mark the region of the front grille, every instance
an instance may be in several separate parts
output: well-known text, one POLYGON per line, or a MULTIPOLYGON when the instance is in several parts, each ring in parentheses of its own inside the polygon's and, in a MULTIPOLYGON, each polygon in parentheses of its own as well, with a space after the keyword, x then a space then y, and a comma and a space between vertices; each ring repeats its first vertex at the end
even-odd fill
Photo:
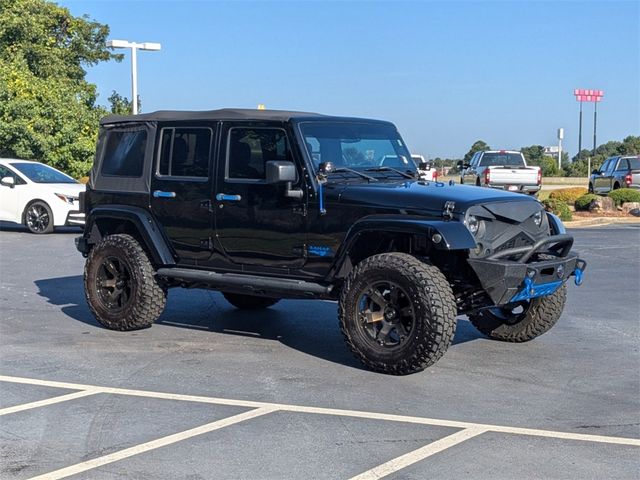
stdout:
POLYGON ((534 245, 534 243, 528 236, 521 232, 517 235, 506 242, 494 248, 494 253, 503 251, 508 249, 534 245))

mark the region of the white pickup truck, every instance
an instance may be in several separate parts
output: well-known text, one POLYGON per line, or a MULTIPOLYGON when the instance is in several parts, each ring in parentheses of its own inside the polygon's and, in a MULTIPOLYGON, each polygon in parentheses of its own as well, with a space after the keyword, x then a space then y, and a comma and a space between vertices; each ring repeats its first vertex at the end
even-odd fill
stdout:
POLYGON ((498 151, 486 151, 476 152, 468 164, 457 163, 461 172, 460 183, 481 186, 534 195, 541 189, 542 177, 540 166, 527 166, 522 152, 503 150, 498 151))

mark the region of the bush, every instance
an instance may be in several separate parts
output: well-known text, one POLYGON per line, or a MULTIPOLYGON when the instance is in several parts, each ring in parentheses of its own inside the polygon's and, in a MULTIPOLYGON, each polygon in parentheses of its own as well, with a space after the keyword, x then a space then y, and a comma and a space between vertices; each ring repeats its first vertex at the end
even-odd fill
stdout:
POLYGON ((588 192, 587 188, 581 187, 573 187, 569 188, 565 188, 554 190, 550 193, 549 198, 552 199, 561 201, 569 204, 573 204, 576 200, 584 195, 588 192))
POLYGON ((620 205, 626 202, 640 202, 640 191, 634 189, 626 188, 610 191, 608 195, 612 199, 616 205, 620 205))
POLYGON ((588 210, 589 206, 593 200, 597 199, 598 195, 594 194, 590 194, 588 193, 584 195, 575 200, 575 206, 576 210, 588 210))
POLYGON ((561 220, 566 221, 572 220, 572 213, 568 206, 566 202, 557 199, 553 199, 549 198, 542 202, 546 210, 551 212, 558 216, 561 220))

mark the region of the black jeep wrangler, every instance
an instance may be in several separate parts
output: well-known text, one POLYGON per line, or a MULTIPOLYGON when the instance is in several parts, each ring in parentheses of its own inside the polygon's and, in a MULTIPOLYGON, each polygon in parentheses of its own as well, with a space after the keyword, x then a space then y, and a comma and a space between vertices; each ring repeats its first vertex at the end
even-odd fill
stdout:
POLYGON ((465 314, 481 332, 495 339, 516 342, 528 341, 549 330, 561 316, 567 293, 565 283, 572 275, 579 284, 586 264, 570 251, 573 241, 557 217, 544 211, 539 201, 516 194, 461 185, 421 181, 409 151, 393 124, 389 122, 296 112, 224 109, 215 111, 189 112, 162 111, 134 116, 111 116, 102 120, 95 161, 82 203, 86 216, 85 234, 77 240, 77 249, 87 258, 84 279, 87 302, 100 323, 110 329, 131 330, 150 326, 163 312, 169 287, 218 289, 231 304, 242 309, 266 308, 285 298, 338 300, 339 324, 349 347, 368 368, 389 374, 409 374, 433 365, 445 353, 454 336, 457 315, 465 314))

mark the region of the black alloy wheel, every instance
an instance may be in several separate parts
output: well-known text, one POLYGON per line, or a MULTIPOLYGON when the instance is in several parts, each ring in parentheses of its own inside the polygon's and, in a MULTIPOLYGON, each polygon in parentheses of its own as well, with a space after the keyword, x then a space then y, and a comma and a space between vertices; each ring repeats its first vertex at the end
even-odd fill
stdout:
POLYGON ((26 208, 24 216, 25 224, 31 233, 38 234, 50 233, 53 229, 53 216, 51 211, 47 204, 38 201, 32 203, 26 208))
POLYGON ((396 349, 412 335, 415 328, 415 316, 409 296, 399 285, 390 281, 382 281, 371 284, 358 298, 356 314, 359 320, 358 325, 364 335, 374 346, 386 349, 396 349))
POLYGON ((125 308, 132 297, 132 291, 134 287, 131 280, 131 272, 129 267, 126 262, 119 258, 114 256, 107 256, 99 266, 96 278, 96 289, 98 296, 104 307, 112 311, 125 308))

